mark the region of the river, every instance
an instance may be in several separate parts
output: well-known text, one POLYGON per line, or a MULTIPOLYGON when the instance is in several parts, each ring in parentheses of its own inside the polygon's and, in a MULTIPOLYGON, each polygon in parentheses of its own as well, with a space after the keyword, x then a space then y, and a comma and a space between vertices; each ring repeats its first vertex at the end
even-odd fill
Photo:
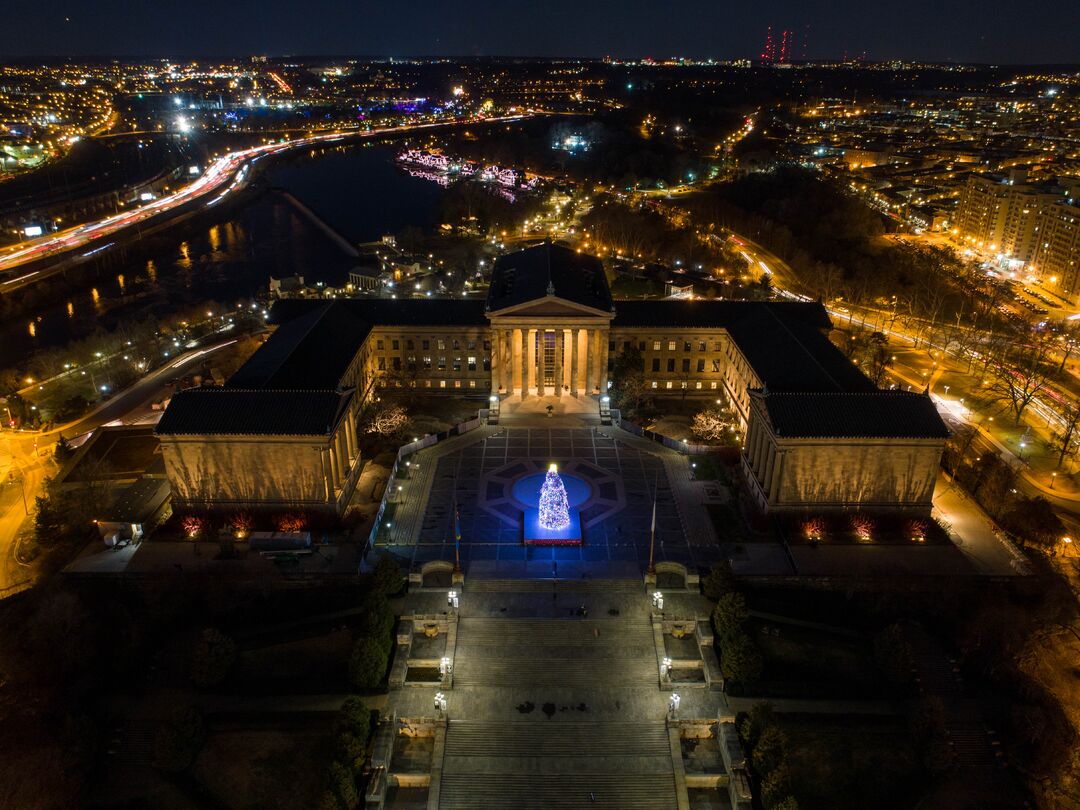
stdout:
MULTIPOLYGON (((130 241, 102 254, 93 267, 97 281, 25 317, 11 318, 0 327, 0 367, 18 366, 36 349, 61 346, 92 333, 97 327, 112 331, 123 319, 152 314, 161 316, 211 300, 231 304, 266 291, 270 276, 303 275, 309 284, 321 281, 331 284, 343 282, 355 261, 278 195, 268 191, 248 197, 246 202, 223 210, 220 218, 204 217, 139 241, 130 241)), ((278 159, 258 180, 259 186, 287 189, 352 243, 369 242, 412 225, 426 230, 436 223, 443 189, 434 183, 407 175, 392 162, 400 144, 336 145, 278 159)))

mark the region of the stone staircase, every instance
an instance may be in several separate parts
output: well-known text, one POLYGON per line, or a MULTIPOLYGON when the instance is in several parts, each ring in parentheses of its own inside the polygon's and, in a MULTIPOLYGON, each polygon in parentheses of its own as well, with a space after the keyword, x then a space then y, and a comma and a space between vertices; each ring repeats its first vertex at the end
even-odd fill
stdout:
POLYGON ((459 621, 455 661, 454 683, 456 687, 479 686, 542 686, 566 688, 602 688, 636 686, 655 686, 657 675, 651 625, 643 619, 488 619, 464 618, 459 621))
POLYGON ((668 732, 663 722, 579 722, 538 720, 534 722, 498 723, 453 721, 449 724, 439 803, 440 810, 463 810, 467 808, 616 808, 628 810, 675 810, 677 803, 668 732))
POLYGON ((553 590, 558 593, 643 592, 644 588, 642 582, 636 580, 620 579, 556 579, 553 585, 552 578, 525 579, 521 580, 470 578, 466 581, 465 591, 471 593, 488 592, 537 593, 551 593, 553 590))

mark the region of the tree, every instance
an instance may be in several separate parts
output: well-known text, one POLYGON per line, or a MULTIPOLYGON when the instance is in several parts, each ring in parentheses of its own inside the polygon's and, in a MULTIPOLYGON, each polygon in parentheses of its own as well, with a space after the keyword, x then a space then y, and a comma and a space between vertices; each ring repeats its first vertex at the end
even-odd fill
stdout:
POLYGON ((349 674, 350 680, 354 687, 361 689, 371 689, 378 685, 386 672, 389 660, 387 644, 384 640, 369 637, 365 637, 358 640, 354 646, 349 663, 349 674))
MULTIPOLYGON (((754 769, 763 779, 783 764, 786 754, 787 738, 782 729, 776 724, 770 724, 763 729, 753 750, 751 758, 754 769)), ((788 792, 785 785, 784 794, 788 792)))
POLYGON ((703 441, 713 443, 731 439, 734 420, 733 414, 729 411, 718 407, 711 407, 694 415, 690 428, 692 434, 703 441))
POLYGON ((739 632, 727 638, 721 639, 721 672, 725 680, 729 680, 738 684, 751 684, 759 678, 763 670, 764 664, 761 654, 747 633, 739 632))
POLYGON ((208 628, 203 630, 194 647, 192 657, 191 676, 194 683, 203 688, 220 684, 227 676, 237 659, 237 646, 234 640, 215 628, 208 628))
POLYGON ((878 667, 887 678, 894 684, 905 684, 911 681, 914 661, 911 645, 902 627, 898 624, 891 624, 874 638, 874 656, 878 667))
POLYGON ((193 763, 204 742, 205 732, 202 716, 194 706, 178 707, 159 728, 156 734, 154 744, 154 765, 159 769, 172 772, 184 771, 193 763))
POLYGON ((725 560, 715 564, 702 582, 703 592, 706 598, 716 602, 723 596, 734 589, 736 585, 736 579, 730 562, 725 560))
POLYGON ((1028 498, 1018 498, 1002 520, 1006 528, 1022 537, 1026 540, 1053 549, 1066 532, 1064 525, 1055 513, 1050 503, 1044 498, 1040 496, 1028 498))
POLYGON ((749 615, 745 598, 740 592, 728 592, 719 598, 713 612, 713 621, 721 638, 734 636, 742 631, 742 627, 749 615))
POLYGON ((1055 370, 1049 360, 1049 341, 1043 335, 1035 337, 1034 342, 1015 344, 1006 352, 1002 361, 992 369, 993 379, 991 390, 999 400, 1008 403, 1014 415, 1014 422, 1018 426, 1024 411, 1047 386, 1055 370))
POLYGON ((1062 422, 1060 427, 1053 435, 1053 447, 1059 451, 1057 466, 1060 469, 1066 456, 1074 456, 1077 451, 1077 444, 1075 440, 1078 425, 1080 425, 1080 403, 1070 397, 1066 401, 1059 413, 1062 422))
POLYGON ((372 433, 383 436, 395 436, 402 432, 409 423, 408 413, 403 406, 391 403, 382 403, 374 406, 366 416, 362 424, 363 432, 372 433))
POLYGON ((636 344, 632 343, 624 348, 616 355, 611 377, 612 385, 610 391, 613 406, 620 408, 625 414, 634 413, 648 402, 648 391, 644 375, 644 357, 636 344))
POLYGON ((401 591, 405 580, 400 568, 391 556, 388 554, 380 557, 373 569, 374 588, 380 593, 386 596, 394 596, 401 591))
POLYGON ((360 798, 356 789, 355 777, 351 769, 339 762, 332 762, 327 770, 330 784, 330 789, 338 800, 339 806, 348 810, 355 810, 359 805, 360 798))

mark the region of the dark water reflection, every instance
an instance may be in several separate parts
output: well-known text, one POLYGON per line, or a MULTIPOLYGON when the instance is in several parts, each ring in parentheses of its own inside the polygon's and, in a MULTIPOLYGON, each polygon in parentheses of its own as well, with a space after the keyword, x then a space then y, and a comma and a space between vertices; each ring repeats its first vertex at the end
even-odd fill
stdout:
MULTIPOLYGON (((98 326, 111 330, 125 320, 153 314, 159 317, 212 300, 230 305, 266 291, 270 276, 303 275, 309 284, 321 281, 331 284, 343 282, 354 262, 342 249, 276 193, 266 191, 242 207, 226 210, 220 220, 202 219, 200 226, 182 225, 175 230, 105 252, 95 265, 97 281, 40 308, 37 313, 9 320, 0 327, 0 367, 14 366, 37 348, 60 346, 89 334, 98 326)), ((437 185, 403 174, 391 163, 398 145, 357 146, 321 150, 288 159, 267 171, 259 184, 287 189, 351 242, 372 241, 411 225, 427 229, 435 222, 442 191, 437 185)))

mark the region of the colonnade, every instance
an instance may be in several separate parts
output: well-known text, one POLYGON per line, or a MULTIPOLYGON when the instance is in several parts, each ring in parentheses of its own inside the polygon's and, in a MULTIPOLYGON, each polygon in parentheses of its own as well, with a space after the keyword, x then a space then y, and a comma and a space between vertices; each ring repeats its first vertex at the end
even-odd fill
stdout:
POLYGON ((492 388, 505 394, 573 396, 593 394, 607 390, 608 330, 581 326, 555 327, 492 327, 492 388), (552 368, 548 369, 548 353, 543 349, 550 347, 552 368))

